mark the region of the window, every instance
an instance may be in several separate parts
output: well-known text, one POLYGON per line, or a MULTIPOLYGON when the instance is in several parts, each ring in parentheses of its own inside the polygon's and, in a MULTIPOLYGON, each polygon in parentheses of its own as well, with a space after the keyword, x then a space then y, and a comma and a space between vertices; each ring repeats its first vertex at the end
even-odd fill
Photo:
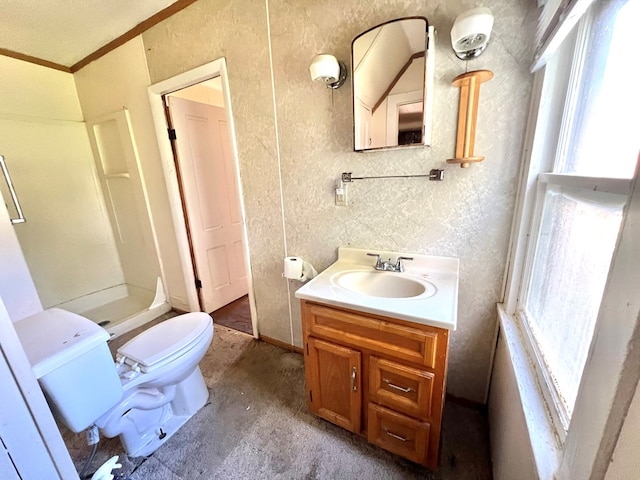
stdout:
POLYGON ((531 206, 531 215, 522 217, 527 223, 528 233, 517 288, 517 298, 513 310, 525 332, 538 375, 559 437, 563 440, 570 422, 621 223, 623 210, 640 148, 640 125, 635 112, 640 111, 640 96, 632 94, 629 87, 640 74, 640 68, 630 55, 634 39, 635 19, 640 18, 640 2, 632 0, 611 0, 594 3, 546 65, 528 178, 536 180, 525 197, 525 208, 531 206))

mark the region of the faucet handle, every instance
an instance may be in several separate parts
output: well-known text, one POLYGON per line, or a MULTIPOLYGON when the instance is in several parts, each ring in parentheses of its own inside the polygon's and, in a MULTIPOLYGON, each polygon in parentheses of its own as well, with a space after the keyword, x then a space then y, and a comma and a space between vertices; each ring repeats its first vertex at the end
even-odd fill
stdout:
POLYGON ((381 255, 374 253, 367 253, 368 257, 369 256, 377 257, 377 259, 375 267, 376 269, 380 269, 383 268, 383 261, 381 255))
POLYGON ((411 257, 399 256, 396 261, 395 270, 398 272, 403 272, 404 270, 404 266, 402 261, 405 260, 412 261, 414 257, 411 257))

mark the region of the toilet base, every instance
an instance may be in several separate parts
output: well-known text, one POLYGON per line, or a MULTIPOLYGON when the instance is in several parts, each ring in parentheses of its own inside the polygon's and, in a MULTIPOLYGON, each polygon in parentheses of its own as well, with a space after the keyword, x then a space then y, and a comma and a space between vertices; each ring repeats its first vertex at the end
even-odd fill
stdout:
POLYGON ((127 435, 126 432, 120 435, 120 439, 126 452, 129 457, 145 457, 153 454, 156 450, 173 436, 193 415, 172 415, 159 427, 155 427, 142 436, 134 435, 127 435))
POLYGON ((178 384, 165 387, 149 389, 142 389, 132 392, 130 397, 121 402, 119 406, 96 423, 106 437, 112 437, 118 435, 127 454, 131 457, 147 456, 152 454, 188 421, 207 401, 209 393, 199 367, 198 367, 184 380, 178 384))

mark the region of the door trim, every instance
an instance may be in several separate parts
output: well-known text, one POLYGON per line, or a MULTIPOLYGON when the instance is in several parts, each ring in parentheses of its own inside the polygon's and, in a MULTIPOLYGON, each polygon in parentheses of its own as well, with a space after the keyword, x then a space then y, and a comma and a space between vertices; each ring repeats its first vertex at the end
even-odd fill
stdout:
POLYGON ((200 306, 195 282, 196 278, 192 262, 191 253, 187 232, 187 227, 179 189, 174 153, 167 132, 168 126, 162 97, 177 90, 188 87, 217 76, 222 78, 222 91, 225 103, 225 112, 231 137, 231 145, 235 166, 235 170, 242 213, 243 227, 243 239, 245 254, 245 266, 247 275, 249 304, 254 338, 259 338, 255 300, 252 276, 250 251, 247 234, 244 198, 240 176, 235 127, 233 121, 232 107, 227 74, 226 59, 223 57, 147 87, 149 98, 169 199, 171 215, 174 223, 180 261, 185 277, 185 285, 190 311, 200 311, 200 306))

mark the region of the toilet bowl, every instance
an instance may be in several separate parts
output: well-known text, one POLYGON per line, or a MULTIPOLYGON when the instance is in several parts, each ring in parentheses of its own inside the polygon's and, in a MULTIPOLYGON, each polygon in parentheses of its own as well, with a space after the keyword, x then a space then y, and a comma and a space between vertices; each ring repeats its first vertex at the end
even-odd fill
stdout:
POLYGON ((74 432, 79 432, 95 424, 104 436, 111 437, 119 436, 127 454, 133 457, 149 455, 165 442, 205 404, 208 398, 208 391, 198 365, 213 339, 213 323, 209 315, 199 312, 180 315, 160 323, 143 332, 118 349, 115 364, 107 345, 109 334, 101 327, 86 318, 60 309, 53 308, 13 323, 35 373, 55 416, 74 432))

